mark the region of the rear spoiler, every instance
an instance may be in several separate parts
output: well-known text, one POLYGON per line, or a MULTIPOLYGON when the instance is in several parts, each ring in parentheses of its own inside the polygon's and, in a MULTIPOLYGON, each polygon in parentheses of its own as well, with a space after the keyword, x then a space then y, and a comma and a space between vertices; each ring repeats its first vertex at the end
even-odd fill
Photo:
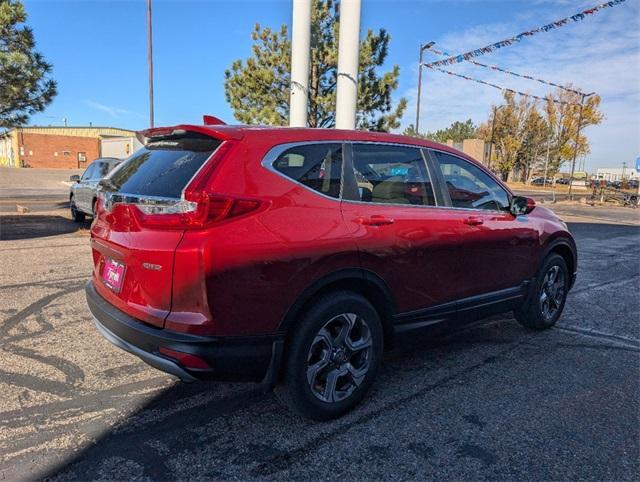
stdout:
POLYGON ((189 132, 203 134, 222 141, 231 140, 239 140, 243 138, 244 134, 241 127, 222 124, 215 124, 206 126, 196 125, 180 125, 169 127, 164 127, 152 128, 136 132, 137 139, 144 145, 155 138, 164 138, 189 132))

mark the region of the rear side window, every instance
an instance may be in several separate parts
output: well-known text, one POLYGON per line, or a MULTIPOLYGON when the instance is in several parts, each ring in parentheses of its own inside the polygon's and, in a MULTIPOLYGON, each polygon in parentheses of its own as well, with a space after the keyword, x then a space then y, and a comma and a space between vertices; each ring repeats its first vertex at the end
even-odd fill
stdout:
POLYGON ((355 178, 357 186, 356 200, 360 201, 387 204, 398 204, 432 206, 436 205, 432 183, 420 150, 416 148, 392 145, 378 144, 353 144, 353 162, 355 178))
POLYGON ((124 194, 173 198, 180 198, 183 190, 199 169, 212 154, 221 142, 206 136, 200 136, 196 134, 188 134, 184 136, 172 136, 150 142, 127 159, 109 177, 110 183, 114 189, 124 194))
POLYGON ((271 166, 284 175, 312 189, 328 196, 336 198, 340 198, 342 167, 342 145, 338 143, 324 143, 320 144, 306 144, 293 147, 280 154, 271 166))
POLYGON ((88 180, 93 179, 93 174, 97 171, 98 167, 97 168, 97 163, 94 162, 86 169, 82 175, 82 180, 88 180))
POLYGON ((451 201, 453 207, 492 210, 507 210, 509 206, 509 198, 507 192, 494 180, 487 174, 471 163, 458 157, 438 151, 432 151, 441 169, 451 201))
POLYGON ((101 162, 99 163, 99 167, 98 176, 96 177, 102 178, 106 176, 110 170, 111 165, 107 162, 101 162))

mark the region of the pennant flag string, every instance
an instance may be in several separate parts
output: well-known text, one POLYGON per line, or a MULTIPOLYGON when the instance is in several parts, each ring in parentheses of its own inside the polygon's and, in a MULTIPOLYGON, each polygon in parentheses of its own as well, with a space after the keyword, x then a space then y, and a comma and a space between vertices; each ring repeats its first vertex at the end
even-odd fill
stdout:
MULTIPOLYGON (((544 84, 562 89, 566 91, 574 93, 582 96, 582 92, 564 86, 556 83, 533 77, 525 74, 521 74, 511 71, 507 70, 495 65, 488 65, 471 59, 467 60, 467 61, 475 65, 504 73, 529 80, 535 81, 544 84)), ((438 55, 443 56, 450 56, 451 54, 431 47, 429 50, 438 55)))
POLYGON ((489 82, 453 72, 435 67, 424 65, 433 70, 439 71, 446 74, 488 86, 495 88, 504 92, 508 92, 525 97, 532 98, 543 101, 550 101, 559 104, 579 106, 580 104, 558 100, 551 98, 546 98, 499 86, 499 85, 489 82))
POLYGON ((542 26, 519 34, 513 37, 461 54, 427 64, 424 66, 431 67, 435 67, 459 63, 472 58, 477 57, 521 41, 524 37, 529 37, 541 32, 545 32, 562 27, 570 22, 577 22, 604 9, 609 8, 623 3, 627 0, 611 0, 573 15, 542 26))

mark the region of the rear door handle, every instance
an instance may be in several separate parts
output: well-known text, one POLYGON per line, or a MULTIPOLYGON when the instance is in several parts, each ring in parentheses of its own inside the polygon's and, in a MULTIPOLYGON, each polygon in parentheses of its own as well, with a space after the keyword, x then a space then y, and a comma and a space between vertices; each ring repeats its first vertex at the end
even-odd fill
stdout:
POLYGON ((389 225, 394 223, 394 219, 388 218, 384 216, 380 215, 373 215, 369 217, 362 217, 358 218, 358 223, 369 226, 378 226, 389 225))
POLYGON ((470 216, 464 220, 464 223, 468 225, 473 226, 482 225, 484 220, 480 217, 476 216, 470 216))

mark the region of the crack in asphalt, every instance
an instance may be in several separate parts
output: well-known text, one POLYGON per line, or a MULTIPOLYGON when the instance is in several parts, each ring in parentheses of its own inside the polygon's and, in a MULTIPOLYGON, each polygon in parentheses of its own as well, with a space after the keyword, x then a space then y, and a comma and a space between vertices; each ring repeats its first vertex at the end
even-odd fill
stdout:
POLYGON ((120 398, 130 396, 135 391, 166 388, 169 377, 164 375, 149 379, 125 384, 104 390, 95 391, 66 400, 47 403, 30 407, 0 412, 0 427, 17 428, 33 424, 41 424, 61 418, 66 410, 96 410, 104 408, 105 403, 119 400, 120 398))
POLYGON ((630 281, 640 277, 640 273, 636 273, 624 279, 616 279, 607 281, 600 283, 591 284, 581 288, 571 290, 570 294, 580 293, 591 290, 609 286, 620 285, 628 283, 630 281))
POLYGON ((85 276, 81 276, 65 278, 53 279, 49 279, 44 281, 34 282, 27 282, 8 285, 1 285, 0 290, 6 289, 10 289, 26 287, 30 287, 47 286, 52 284, 56 285, 61 282, 81 280, 89 280, 90 274, 85 276))
MULTIPOLYGON (((67 480, 63 473, 73 469, 76 464, 81 464, 86 460, 88 451, 99 450, 99 457, 103 459, 120 455, 122 444, 125 440, 127 444, 132 443, 136 448, 136 454, 128 454, 129 458, 145 467, 145 477, 161 480, 167 479, 169 469, 166 465, 167 457, 158 457, 159 453, 155 450, 137 450, 155 438, 161 438, 164 446, 171 454, 185 448, 185 439, 179 438, 167 437, 167 434, 182 432, 186 429, 200 427, 253 405, 264 398, 264 392, 260 387, 250 390, 242 391, 232 396, 212 401, 207 399, 202 403, 181 410, 159 423, 157 417, 151 417, 141 423, 144 428, 136 424, 135 416, 125 421, 127 425, 120 429, 116 427, 98 443, 86 448, 82 456, 70 461, 49 474, 42 474, 46 477, 56 477, 61 476, 61 480, 67 480)), ((177 400, 161 400, 161 406, 170 405, 193 398, 194 394, 183 397, 178 396, 177 400)), ((150 410, 155 400, 151 400, 144 410, 150 410)))
POLYGON ((377 408, 356 418, 352 421, 340 425, 334 429, 310 440, 295 450, 278 455, 267 461, 260 464, 249 472, 252 476, 259 477, 270 476, 287 469, 291 465, 303 460, 310 452, 329 442, 336 436, 344 433, 354 427, 361 425, 390 410, 400 405, 404 405, 421 397, 432 391, 437 389, 458 378, 476 371, 489 364, 494 363, 497 359, 502 358, 514 351, 527 340, 512 343, 509 348, 494 355, 490 355, 479 362, 445 377, 416 391, 383 404, 377 408))
POLYGON ((60 290, 45 296, 30 304, 5 320, 3 324, 0 327, 0 339, 4 338, 13 327, 26 319, 29 315, 33 315, 42 310, 50 303, 56 299, 79 290, 85 283, 69 283, 66 288, 60 290))
MULTIPOLYGON (((86 239, 80 238, 82 242, 75 243, 71 243, 60 245, 54 245, 32 246, 24 246, 12 247, 4 248, 0 249, 0 253, 10 251, 18 251, 32 249, 41 249, 62 248, 69 249, 70 247, 85 246, 87 245, 86 239)), ((11 241, 9 240, 0 239, 0 241, 11 241)))
POLYGON ((556 330, 579 334, 581 335, 609 341, 613 341, 620 343, 629 348, 640 350, 640 340, 630 337, 626 337, 619 335, 612 334, 589 329, 581 328, 569 325, 562 325, 554 327, 556 330))
POLYGON ((81 286, 77 283, 68 283, 61 289, 40 298, 23 309, 8 317, 0 327, 0 338, 3 342, 1 349, 5 352, 46 365, 63 374, 65 378, 64 382, 53 380, 44 376, 39 376, 26 373, 20 374, 0 369, 0 375, 3 381, 10 385, 60 396, 68 395, 71 388, 75 387, 84 379, 85 375, 81 367, 66 359, 51 355, 42 355, 33 350, 15 344, 15 337, 8 336, 10 331, 26 321, 29 316, 33 315, 41 329, 37 331, 19 335, 33 337, 48 333, 54 329, 53 325, 45 320, 42 314, 44 309, 54 301, 61 297, 78 291, 81 286))

